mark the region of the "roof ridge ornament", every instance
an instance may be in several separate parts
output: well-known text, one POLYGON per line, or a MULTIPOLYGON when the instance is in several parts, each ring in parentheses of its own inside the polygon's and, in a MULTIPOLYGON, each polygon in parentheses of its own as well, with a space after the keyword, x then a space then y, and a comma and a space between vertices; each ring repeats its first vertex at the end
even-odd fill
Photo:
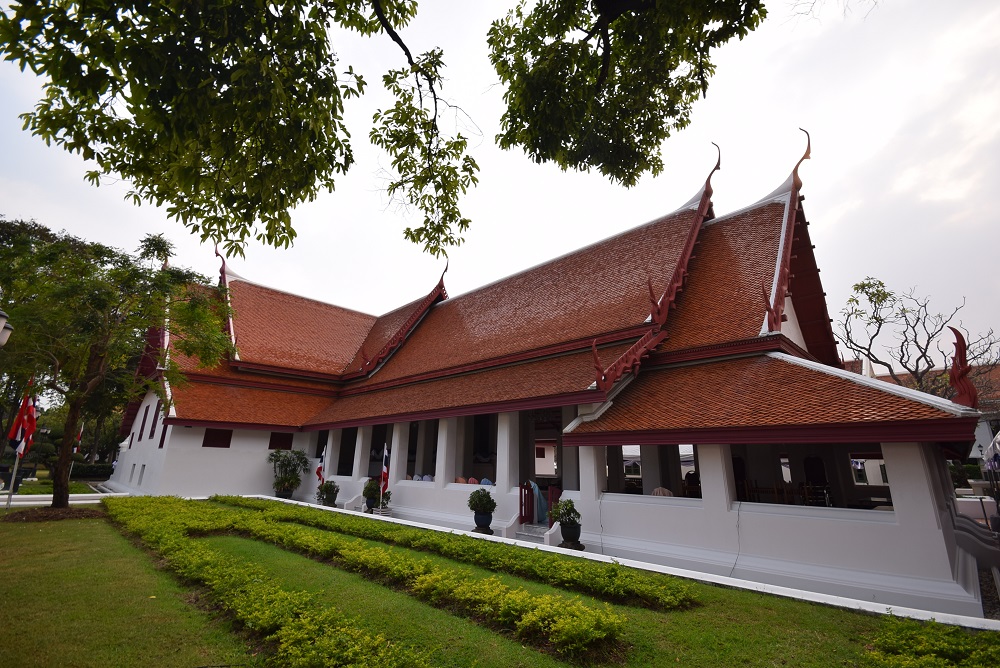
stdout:
POLYGON ((955 390, 956 394, 952 402, 975 409, 978 408, 978 392, 976 387, 968 378, 971 368, 967 360, 967 344, 964 337, 960 331, 954 327, 948 326, 956 337, 955 346, 955 353, 949 373, 949 384, 955 390))
POLYGON ((798 170, 801 164, 806 160, 811 158, 811 138, 809 132, 800 127, 799 130, 806 134, 807 141, 807 145, 804 153, 793 169, 792 176, 794 187, 797 192, 800 188, 801 190, 802 182, 798 174, 798 170))
POLYGON ((802 181, 798 174, 798 170, 804 160, 811 159, 811 138, 809 132, 802 128, 798 129, 807 135, 807 145, 803 154, 794 167, 791 173, 781 185, 751 206, 745 208, 753 208, 761 204, 775 199, 788 193, 797 192, 802 188, 802 181))
POLYGON ((227 271, 227 267, 226 258, 220 253, 218 248, 218 244, 215 244, 214 254, 221 259, 220 276, 220 284, 223 286, 228 287, 227 271))
POLYGON ((717 148, 717 162, 707 177, 703 186, 694 196, 677 210, 680 211, 690 209, 695 209, 700 211, 704 202, 708 201, 708 206, 702 215, 708 215, 708 219, 714 218, 714 213, 711 201, 711 197, 714 192, 711 185, 711 179, 715 172, 721 169, 721 148, 714 142, 710 142, 717 148))

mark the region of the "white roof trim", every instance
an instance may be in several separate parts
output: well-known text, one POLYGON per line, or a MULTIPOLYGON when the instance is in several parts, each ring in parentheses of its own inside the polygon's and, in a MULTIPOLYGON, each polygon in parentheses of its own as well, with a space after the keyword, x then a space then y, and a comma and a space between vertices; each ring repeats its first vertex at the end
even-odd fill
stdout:
MULTIPOLYGON (((780 199, 784 199, 784 206, 783 217, 779 240, 779 245, 773 275, 772 283, 769 296, 771 308, 775 310, 776 306, 775 300, 777 293, 777 286, 786 243, 788 237, 787 230, 789 223, 789 207, 791 203, 791 192, 789 191, 782 194, 780 199)), ((765 311, 759 336, 765 336, 769 333, 767 327, 767 314, 765 311)))
POLYGON ((813 361, 778 352, 765 353, 768 357, 807 368, 824 374, 841 378, 869 388, 927 405, 952 414, 958 417, 974 417, 979 415, 978 411, 942 398, 922 392, 848 371, 832 367, 813 361))

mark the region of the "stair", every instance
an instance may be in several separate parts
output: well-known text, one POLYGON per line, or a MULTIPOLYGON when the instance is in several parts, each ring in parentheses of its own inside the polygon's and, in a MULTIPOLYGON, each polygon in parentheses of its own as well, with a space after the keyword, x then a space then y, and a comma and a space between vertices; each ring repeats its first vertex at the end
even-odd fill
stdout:
POLYGON ((544 535, 548 532, 549 528, 546 524, 526 524, 520 526, 515 535, 516 539, 539 544, 544 544, 544 535))

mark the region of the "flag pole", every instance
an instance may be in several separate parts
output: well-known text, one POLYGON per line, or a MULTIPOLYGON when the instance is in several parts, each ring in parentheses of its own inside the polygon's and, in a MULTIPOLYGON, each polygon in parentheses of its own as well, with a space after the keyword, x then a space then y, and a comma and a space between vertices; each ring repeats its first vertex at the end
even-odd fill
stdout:
POLYGON ((21 456, 15 452, 15 460, 10 479, 10 488, 8 491, 8 497, 6 503, 6 510, 10 509, 18 469, 21 456))

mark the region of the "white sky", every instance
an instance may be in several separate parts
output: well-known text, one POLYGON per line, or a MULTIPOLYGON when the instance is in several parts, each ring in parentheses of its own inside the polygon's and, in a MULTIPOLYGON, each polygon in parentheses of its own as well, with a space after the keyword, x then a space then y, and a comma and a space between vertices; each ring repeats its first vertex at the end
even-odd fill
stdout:
MULTIPOLYGON (((962 320, 974 332, 997 327, 1000 297, 1000 5, 994 0, 884 0, 866 16, 863 2, 845 17, 839 2, 828 2, 816 18, 793 19, 788 0, 769 2, 770 18, 752 35, 715 53, 716 72, 706 98, 697 104, 692 125, 664 143, 665 172, 627 191, 594 174, 564 173, 552 165, 535 165, 519 152, 501 152, 491 140, 498 133, 502 93, 488 59, 484 33, 512 2, 424 2, 418 20, 402 34, 415 52, 442 45, 447 63, 445 95, 468 111, 483 134, 473 154, 481 166, 480 186, 463 201, 463 212, 474 221, 463 246, 452 250, 446 285, 452 297, 675 210, 697 191, 716 160, 712 140, 722 147, 722 169, 713 179, 717 215, 751 204, 782 183, 805 149, 801 126, 812 134, 812 159, 802 166, 804 204, 832 317, 836 319, 854 283, 872 274, 900 292, 914 287, 942 311, 968 297, 962 320)), ((402 56, 386 37, 373 42, 352 36, 335 36, 336 51, 369 79, 369 95, 347 107, 358 162, 334 192, 292 213, 298 241, 289 251, 250 246, 244 259, 230 259, 229 266, 247 279, 377 315, 429 292, 445 265, 404 240, 401 232, 420 218, 387 202, 377 172, 389 161, 367 144, 372 111, 381 104, 379 78, 384 69, 401 66, 402 56)), ((220 265, 212 250, 151 204, 136 208, 122 199, 128 187, 108 181, 98 189, 84 183, 85 162, 22 131, 17 114, 29 110, 40 96, 37 81, 8 62, 0 65, 0 213, 133 251, 144 234, 162 232, 178 246, 175 262, 214 277, 220 265)))

